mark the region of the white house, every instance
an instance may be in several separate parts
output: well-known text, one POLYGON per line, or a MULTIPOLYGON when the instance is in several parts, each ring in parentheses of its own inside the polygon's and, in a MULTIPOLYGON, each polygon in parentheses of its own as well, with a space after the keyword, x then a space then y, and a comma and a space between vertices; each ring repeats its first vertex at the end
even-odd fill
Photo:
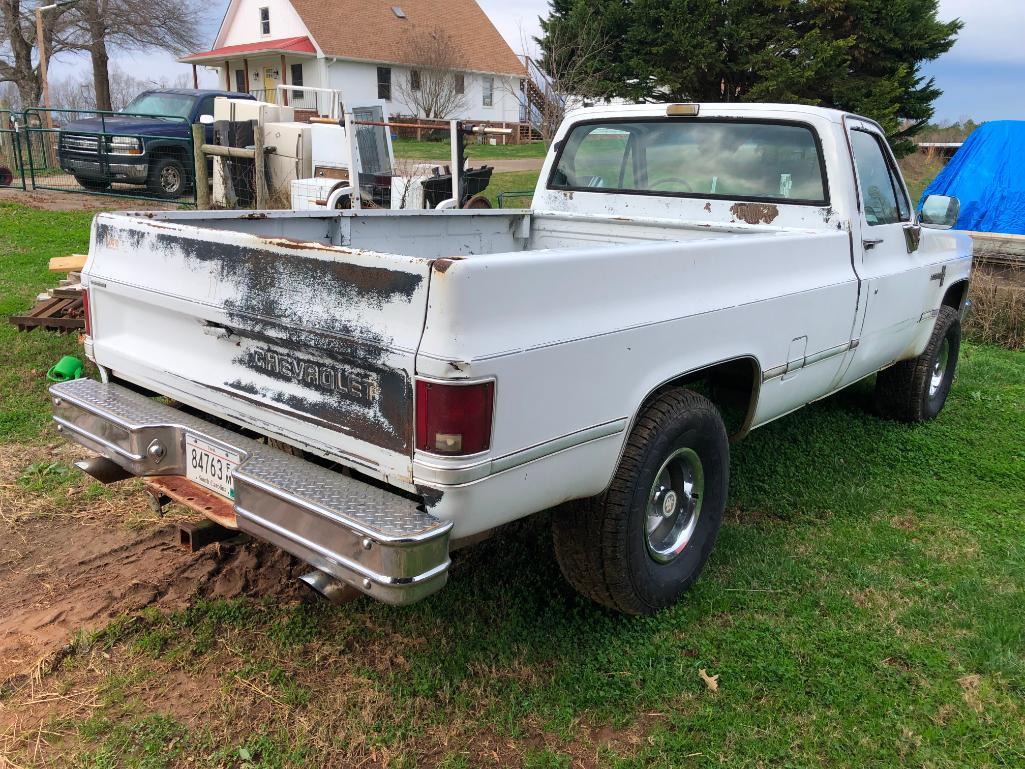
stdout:
MULTIPOLYGON (((198 65, 217 69, 221 88, 249 93, 269 101, 278 101, 275 93, 279 84, 338 89, 349 106, 365 106, 383 98, 391 115, 418 115, 418 110, 401 97, 410 86, 410 71, 418 69, 410 57, 414 40, 440 32, 450 51, 453 87, 464 96, 456 112, 446 117, 514 124, 520 123, 526 68, 474 0, 230 0, 211 50, 192 54, 178 60, 193 65, 194 80, 198 65)), ((310 94, 287 89, 282 99, 298 109, 318 108, 310 94)))

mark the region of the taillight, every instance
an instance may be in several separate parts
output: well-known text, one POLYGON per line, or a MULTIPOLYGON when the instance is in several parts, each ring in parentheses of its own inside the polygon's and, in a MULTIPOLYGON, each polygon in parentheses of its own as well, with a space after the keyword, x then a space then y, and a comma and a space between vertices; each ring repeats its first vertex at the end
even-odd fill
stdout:
POLYGON ((416 447, 420 450, 447 455, 467 455, 485 451, 490 447, 494 394, 494 381, 469 384, 449 384, 416 380, 416 447))
POLYGON ((81 292, 83 309, 83 313, 85 328, 85 336, 91 336, 91 320, 89 300, 89 292, 87 288, 83 288, 81 292))

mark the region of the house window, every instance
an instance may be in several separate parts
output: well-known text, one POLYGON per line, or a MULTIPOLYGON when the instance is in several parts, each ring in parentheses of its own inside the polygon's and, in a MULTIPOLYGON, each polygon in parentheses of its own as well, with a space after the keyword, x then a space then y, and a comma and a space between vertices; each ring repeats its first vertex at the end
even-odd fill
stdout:
POLYGON ((420 71, 415 69, 410 71, 410 86, 411 90, 415 91, 420 90, 421 86, 421 76, 420 71))
POLYGON ((390 67, 377 67, 378 99, 391 100, 391 76, 392 72, 390 67))
POLYGON ((482 77, 482 105, 486 107, 492 107, 494 100, 494 78, 490 76, 482 77))
MULTIPOLYGON (((293 86, 303 86, 303 71, 301 63, 295 63, 290 65, 290 79, 293 86)), ((294 99, 299 99, 303 96, 301 91, 293 91, 292 95, 294 99)))
POLYGON ((270 16, 268 7, 263 7, 259 9, 260 19, 260 34, 265 36, 270 34, 270 16))
POLYGON ((455 92, 458 94, 465 94, 465 76, 462 74, 455 74, 455 92))
POLYGON ((245 75, 245 71, 241 69, 237 69, 235 72, 235 91, 241 93, 247 93, 248 91, 246 79, 245 75))

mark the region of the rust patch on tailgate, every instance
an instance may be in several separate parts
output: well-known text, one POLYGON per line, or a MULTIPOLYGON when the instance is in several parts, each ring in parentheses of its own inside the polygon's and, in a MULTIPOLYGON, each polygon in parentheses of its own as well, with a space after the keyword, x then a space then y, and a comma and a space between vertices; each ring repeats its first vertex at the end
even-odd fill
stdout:
POLYGON ((779 216, 779 210, 777 205, 756 203, 735 203, 730 209, 731 213, 737 218, 750 225, 754 225, 762 223, 766 224, 770 224, 779 216))
MULTIPOLYGON (((223 309, 230 321, 227 338, 234 344, 224 349, 236 365, 260 376, 263 380, 238 377, 226 382, 196 382, 255 404, 399 452, 408 452, 412 441, 412 387, 406 370, 386 365, 393 341, 371 324, 358 321, 363 311, 378 310, 393 302, 411 302, 424 277, 419 273, 345 262, 345 249, 314 249, 307 253, 297 247, 286 256, 268 249, 232 244, 206 242, 170 232, 148 232, 99 224, 96 241, 109 247, 153 250, 182 258, 187 269, 192 265, 211 264, 213 277, 233 289, 233 296, 223 300, 223 309), (280 383, 280 387, 267 385, 267 378, 280 383), (333 311, 344 306, 344 317, 333 311)), ((278 238, 265 243, 282 245, 278 238)))

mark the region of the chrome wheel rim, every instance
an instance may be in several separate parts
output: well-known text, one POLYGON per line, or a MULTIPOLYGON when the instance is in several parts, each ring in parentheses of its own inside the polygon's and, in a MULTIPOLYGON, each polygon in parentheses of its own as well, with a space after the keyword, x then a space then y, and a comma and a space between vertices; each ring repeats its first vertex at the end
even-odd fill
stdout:
POLYGON ((656 475, 648 496, 645 519, 645 541, 650 557, 657 562, 663 564, 671 562, 685 549, 696 529, 700 515, 704 486, 704 478, 702 464, 696 452, 689 448, 682 448, 673 452, 664 462, 656 475))
POLYGON ((165 193, 176 193, 181 185, 181 175, 175 166, 168 166, 161 170, 160 179, 160 183, 161 187, 165 193))
POLYGON ((933 397, 939 390, 945 377, 950 353, 950 347, 948 339, 944 338, 936 357, 930 381, 929 390, 929 397, 933 397))

